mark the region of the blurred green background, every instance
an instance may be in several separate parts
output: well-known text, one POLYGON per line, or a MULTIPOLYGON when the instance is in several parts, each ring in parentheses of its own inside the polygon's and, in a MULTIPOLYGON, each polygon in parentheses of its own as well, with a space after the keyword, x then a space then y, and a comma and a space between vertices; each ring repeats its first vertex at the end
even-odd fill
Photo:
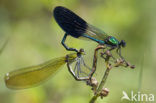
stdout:
MULTIPOLYGON (((11 90, 6 87, 3 80, 5 73, 16 69, 41 63, 53 58, 63 56, 68 53, 60 43, 64 33, 62 29, 55 22, 52 12, 55 6, 64 6, 70 9, 83 18, 89 23, 116 37, 120 40, 124 39, 127 43, 127 47, 122 49, 122 53, 127 60, 136 65, 136 69, 122 68, 112 69, 105 86, 110 90, 110 95, 102 100, 98 99, 97 103, 131 103, 127 100, 121 101, 122 93, 123 90, 130 94, 131 90, 137 93, 138 89, 141 93, 156 94, 156 84, 155 80, 156 76, 156 49, 155 45, 156 35, 156 0, 0 0, 0 48, 9 37, 9 41, 3 52, 0 56, 0 103, 88 103, 93 94, 88 86, 83 82, 75 81, 73 77, 69 73, 65 65, 56 75, 54 75, 51 79, 37 87, 23 90, 11 90)), ((92 64, 93 51, 97 44, 97 43, 90 41, 79 40, 69 37, 66 43, 72 47, 81 48, 85 48, 90 65, 92 64)), ((95 75, 98 79, 103 75, 105 68, 102 60, 100 59, 98 63, 98 69, 95 75)))

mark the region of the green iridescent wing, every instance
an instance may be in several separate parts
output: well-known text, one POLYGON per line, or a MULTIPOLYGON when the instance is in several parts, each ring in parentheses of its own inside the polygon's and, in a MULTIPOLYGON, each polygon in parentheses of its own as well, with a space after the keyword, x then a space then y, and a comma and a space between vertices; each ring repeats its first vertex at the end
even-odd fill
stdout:
MULTIPOLYGON (((29 88, 35 86, 48 79, 51 75, 55 74, 56 71, 66 63, 66 57, 59 57, 61 58, 56 58, 43 63, 39 65, 28 67, 21 69, 20 69, 7 73, 5 77, 5 82, 7 87, 13 89, 20 89, 29 88)), ((68 61, 73 62, 76 57, 77 57, 76 53, 75 53, 67 55, 69 56, 69 57, 68 61)))

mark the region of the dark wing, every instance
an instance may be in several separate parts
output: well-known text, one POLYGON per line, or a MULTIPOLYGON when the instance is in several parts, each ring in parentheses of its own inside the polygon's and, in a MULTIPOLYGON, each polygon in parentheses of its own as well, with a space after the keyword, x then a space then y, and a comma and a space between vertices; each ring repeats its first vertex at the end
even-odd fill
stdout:
POLYGON ((54 17, 57 22, 62 29, 68 34, 72 36, 77 38, 81 36, 83 34, 84 34, 87 28, 87 24, 82 18, 78 16, 70 10, 64 7, 59 6, 55 8, 53 14, 54 12, 54 17))

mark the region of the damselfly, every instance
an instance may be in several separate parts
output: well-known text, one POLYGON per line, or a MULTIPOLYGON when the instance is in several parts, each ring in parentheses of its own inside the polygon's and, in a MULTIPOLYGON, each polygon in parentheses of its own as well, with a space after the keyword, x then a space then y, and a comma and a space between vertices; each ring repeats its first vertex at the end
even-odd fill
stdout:
POLYGON ((76 53, 69 54, 63 57, 56 58, 43 63, 35 66, 28 67, 21 69, 20 69, 7 73, 5 77, 5 82, 7 87, 13 89, 20 89, 29 88, 38 85, 49 78, 51 76, 59 69, 65 64, 67 63, 68 67, 68 69, 72 75, 73 75, 76 80, 87 80, 89 79, 89 75, 91 71, 91 70, 84 62, 82 55, 84 55, 84 52, 80 50, 80 52, 76 53), (87 73, 85 73, 87 72, 80 67, 84 66, 89 72, 87 73), (75 68, 74 66, 74 70, 71 65, 72 63, 76 63, 75 68), (81 77, 80 74, 83 74, 81 77))
POLYGON ((65 43, 65 41, 68 35, 70 35, 75 38, 87 38, 96 42, 100 44, 101 45, 105 45, 111 48, 108 50, 112 50, 116 48, 117 48, 116 50, 119 56, 125 61, 123 57, 121 55, 121 47, 125 47, 126 45, 125 41, 123 40, 122 40, 119 42, 115 37, 111 36, 99 29, 94 26, 91 25, 87 23, 87 22, 77 15, 70 10, 66 8, 61 6, 56 6, 53 13, 56 21, 59 25, 65 32, 65 34, 62 40, 62 44, 66 49, 70 51, 74 51, 78 52, 78 50, 74 48, 69 48, 65 43))

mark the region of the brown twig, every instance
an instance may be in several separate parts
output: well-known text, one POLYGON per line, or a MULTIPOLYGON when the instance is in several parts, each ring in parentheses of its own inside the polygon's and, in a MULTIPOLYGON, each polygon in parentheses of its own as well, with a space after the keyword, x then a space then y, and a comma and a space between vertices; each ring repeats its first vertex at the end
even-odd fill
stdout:
MULTIPOLYGON (((104 51, 106 52, 101 53, 101 57, 104 58, 105 62, 107 68, 99 85, 98 87, 98 83, 97 81, 97 85, 93 87, 92 87, 93 93, 94 91, 94 95, 91 99, 89 103, 95 103, 95 102, 99 96, 100 97, 102 98, 108 95, 109 94, 109 90, 107 88, 103 88, 106 82, 108 76, 111 69, 111 68, 116 67, 122 66, 126 67, 130 66, 129 67, 133 69, 134 68, 136 67, 134 65, 130 65, 130 63, 126 64, 128 63, 121 59, 116 59, 116 60, 113 64, 112 66, 111 63, 109 61, 112 56, 113 60, 114 58, 109 50, 104 51), (103 56, 106 55, 106 57, 103 56)), ((100 47, 99 45, 98 47, 100 47)), ((104 47, 103 49, 105 49, 104 47)), ((89 85, 91 86, 93 85, 89 85)), ((94 55, 95 57, 95 54, 94 55)))
POLYGON ((107 68, 101 81, 97 89, 96 90, 95 94, 90 101, 90 103, 95 103, 95 102, 99 96, 102 98, 107 95, 108 95, 109 92, 105 92, 105 88, 104 90, 103 88, 106 82, 107 78, 109 74, 109 72, 111 69, 112 68, 110 64, 109 65, 109 60, 111 56, 109 51, 106 51, 105 55, 106 53, 106 56, 105 60, 106 66, 107 68), (102 91, 102 89, 103 89, 103 90, 102 91))

